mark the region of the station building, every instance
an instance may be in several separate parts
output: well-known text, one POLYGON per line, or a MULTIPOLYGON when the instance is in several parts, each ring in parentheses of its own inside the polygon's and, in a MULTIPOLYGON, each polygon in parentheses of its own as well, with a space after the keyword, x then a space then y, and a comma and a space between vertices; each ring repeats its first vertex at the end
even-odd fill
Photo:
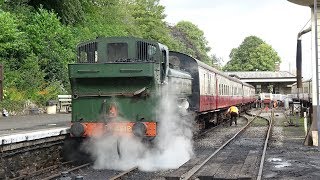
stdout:
POLYGON ((254 86, 257 94, 262 93, 284 94, 291 94, 291 85, 296 82, 296 76, 286 71, 245 71, 241 72, 224 72, 226 73, 230 76, 237 78, 244 82, 245 82, 254 86))

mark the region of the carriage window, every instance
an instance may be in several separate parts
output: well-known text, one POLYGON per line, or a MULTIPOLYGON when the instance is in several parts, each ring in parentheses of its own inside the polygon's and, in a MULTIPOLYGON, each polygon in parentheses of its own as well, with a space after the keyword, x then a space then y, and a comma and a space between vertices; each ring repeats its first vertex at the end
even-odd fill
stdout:
POLYGON ((126 43, 108 43, 107 48, 108 60, 109 62, 122 61, 128 59, 128 44, 126 43))
POLYGON ((206 91, 205 93, 206 89, 206 82, 205 84, 206 80, 206 77, 204 73, 203 76, 204 74, 203 79, 203 92, 205 95, 206 91))
POLYGON ((221 95, 224 95, 224 85, 222 83, 221 88, 221 95))
POLYGON ((211 84, 210 86, 211 82, 211 77, 209 73, 208 76, 208 84, 207 88, 208 92, 207 90, 208 94, 211 94, 210 90, 211 84))

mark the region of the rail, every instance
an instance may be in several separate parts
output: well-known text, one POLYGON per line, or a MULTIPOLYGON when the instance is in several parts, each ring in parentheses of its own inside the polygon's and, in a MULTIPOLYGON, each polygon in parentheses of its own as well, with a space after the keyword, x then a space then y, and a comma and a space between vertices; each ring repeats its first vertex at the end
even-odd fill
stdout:
MULTIPOLYGON (((246 125, 237 132, 233 137, 228 140, 221 146, 215 151, 207 158, 200 164, 195 166, 188 171, 182 175, 180 176, 180 180, 184 180, 189 179, 197 172, 213 157, 222 149, 232 141, 241 133, 246 129, 247 129, 252 122, 260 115, 261 111, 257 114, 252 116, 255 117, 252 120, 248 121, 246 125)), ((269 126, 271 124, 269 120, 269 126)), ((269 135, 269 131, 268 129, 268 133, 269 135)), ((264 162, 264 159, 263 160, 264 162)))
POLYGON ((109 178, 109 180, 114 180, 121 179, 121 177, 123 177, 125 175, 138 169, 138 167, 136 166, 126 171, 122 172, 119 174, 113 177, 109 178))
MULTIPOLYGON (((67 172, 71 172, 77 170, 88 166, 92 164, 93 163, 85 163, 87 164, 82 164, 82 165, 71 168, 72 169, 67 170, 67 172)), ((61 173, 57 173, 55 174, 54 174, 48 177, 41 179, 44 180, 49 180, 60 177, 61 175, 61 173)))
POLYGON ((257 178, 257 180, 261 180, 262 174, 263 169, 264 165, 265 156, 266 152, 269 139, 271 131, 274 118, 274 110, 272 110, 271 115, 271 117, 269 123, 269 127, 267 132, 267 136, 265 140, 264 147, 260 163, 259 170, 257 178))

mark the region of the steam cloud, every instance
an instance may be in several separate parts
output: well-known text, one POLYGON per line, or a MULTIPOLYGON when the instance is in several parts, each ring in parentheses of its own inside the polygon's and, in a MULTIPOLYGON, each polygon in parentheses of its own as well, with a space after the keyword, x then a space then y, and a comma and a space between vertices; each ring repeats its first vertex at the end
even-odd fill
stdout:
POLYGON ((146 171, 150 171, 171 169, 175 169, 179 167, 193 156, 193 146, 192 141, 194 116, 193 117, 182 109, 177 106, 176 97, 170 93, 172 95, 168 95, 162 98, 158 110, 158 117, 160 117, 160 121, 158 125, 158 134, 153 146, 143 143, 137 137, 129 137, 120 138, 122 137, 109 136, 93 139, 83 147, 95 158, 94 168, 99 169, 105 169, 126 170, 136 166, 138 166, 140 170, 146 171), (121 155, 120 159, 117 153, 117 140, 120 143, 121 155))

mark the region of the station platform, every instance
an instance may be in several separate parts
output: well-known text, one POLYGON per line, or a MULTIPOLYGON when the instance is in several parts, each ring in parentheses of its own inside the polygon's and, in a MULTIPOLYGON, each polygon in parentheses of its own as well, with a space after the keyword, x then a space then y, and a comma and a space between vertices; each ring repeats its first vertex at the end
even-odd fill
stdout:
POLYGON ((34 140, 66 134, 70 126, 71 114, 42 114, 40 115, 14 116, 4 117, 0 117, 0 145, 8 145, 8 144, 34 140))

